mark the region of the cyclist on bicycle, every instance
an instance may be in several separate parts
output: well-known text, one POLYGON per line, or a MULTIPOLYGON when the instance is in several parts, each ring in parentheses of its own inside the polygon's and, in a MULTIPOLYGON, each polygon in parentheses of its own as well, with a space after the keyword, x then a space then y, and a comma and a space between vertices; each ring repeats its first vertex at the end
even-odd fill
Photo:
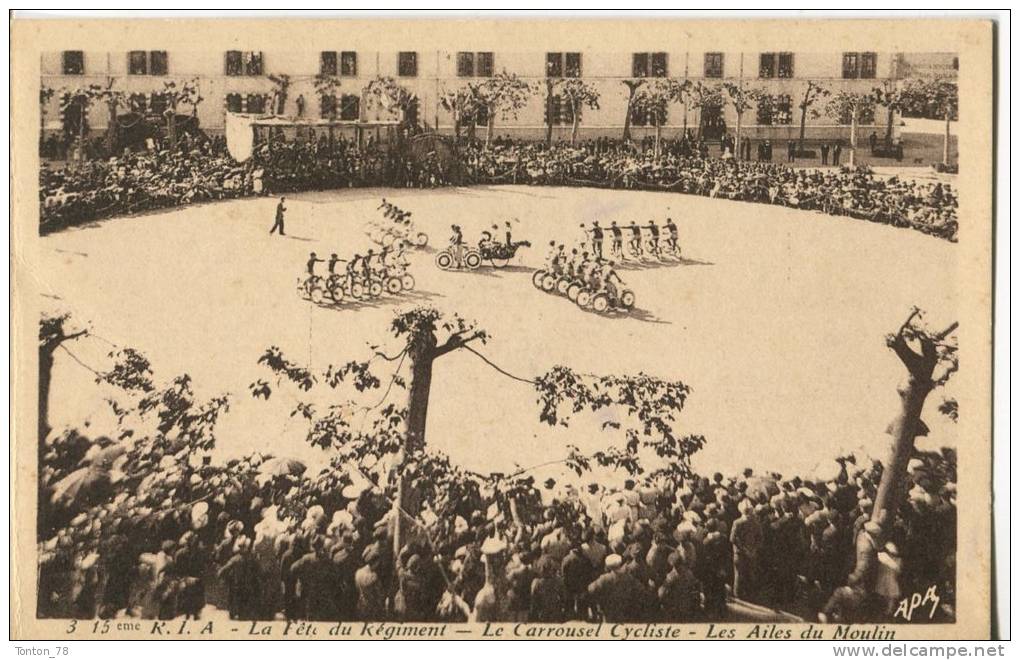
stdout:
POLYGON ((556 240, 549 241, 549 250, 546 256, 545 262, 547 271, 551 271, 554 269, 554 265, 557 259, 562 253, 562 246, 557 248, 556 240))
POLYGON ((335 275, 335 270, 336 264, 342 260, 338 257, 336 253, 332 253, 328 262, 328 272, 330 276, 335 275))
POLYGON ((607 265, 602 272, 602 284, 605 289, 610 295, 615 302, 619 297, 619 291, 617 284, 623 285, 623 281, 616 272, 614 268, 615 262, 611 261, 607 265))
POLYGON ((641 241, 642 234, 641 229, 636 223, 635 221, 631 221, 629 227, 631 231, 631 238, 629 242, 629 246, 634 254, 640 256, 643 252, 641 241))
POLYGON ((370 281, 373 270, 372 265, 372 261, 374 257, 374 250, 370 248, 362 260, 362 276, 365 283, 370 281))
POLYGON ((610 230, 612 237, 611 251, 614 256, 622 256, 622 231, 618 226, 616 221, 611 222, 610 230))
POLYGON ((315 274, 315 264, 326 261, 317 257, 315 252, 311 252, 310 257, 306 265, 308 275, 312 278, 318 277, 315 274))
POLYGON ((585 283, 592 293, 596 293, 601 289, 602 279, 603 262, 601 258, 597 258, 589 265, 585 283))
POLYGON ((668 231, 669 237, 667 241, 668 246, 672 252, 679 254, 680 250, 678 242, 678 231, 677 227, 671 218, 667 218, 666 223, 666 228, 668 231))
POLYGON ((649 240, 649 245, 652 253, 657 257, 659 253, 659 245, 658 245, 660 229, 653 219, 647 227, 650 231, 651 236, 649 240))
POLYGON ((455 254, 458 261, 461 261, 463 257, 463 235, 460 226, 455 224, 450 226, 453 233, 450 239, 450 244, 455 254))

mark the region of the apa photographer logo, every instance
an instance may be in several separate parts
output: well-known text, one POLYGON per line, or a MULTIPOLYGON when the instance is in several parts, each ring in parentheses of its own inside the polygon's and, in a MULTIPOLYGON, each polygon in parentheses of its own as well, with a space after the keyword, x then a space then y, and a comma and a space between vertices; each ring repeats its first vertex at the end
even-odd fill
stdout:
POLYGON ((927 610, 929 620, 933 619, 941 599, 938 595, 936 585, 931 585, 923 595, 919 592, 916 592, 910 596, 901 600, 894 614, 894 618, 901 618, 907 622, 911 622, 917 609, 930 605, 930 609, 927 610))

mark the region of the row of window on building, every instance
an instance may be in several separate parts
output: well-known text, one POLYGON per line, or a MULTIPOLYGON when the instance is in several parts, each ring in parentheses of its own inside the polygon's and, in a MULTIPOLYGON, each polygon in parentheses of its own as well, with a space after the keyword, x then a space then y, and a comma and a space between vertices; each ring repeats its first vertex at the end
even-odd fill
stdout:
MULTIPOLYGON (((168 72, 168 51, 129 51, 128 56, 128 74, 133 75, 165 76, 168 72)), ((225 73, 229 76, 264 76, 263 52, 232 50, 225 53, 225 73)), ((356 77, 358 73, 358 57, 355 51, 321 51, 320 56, 320 75, 356 77)), ((456 58, 457 75, 461 77, 491 77, 494 73, 494 52, 458 52, 456 58)), ((873 52, 845 52, 842 56, 842 78, 847 79, 874 79, 877 72, 877 54, 873 52)), ((780 78, 792 78, 794 74, 794 54, 790 52, 769 52, 759 54, 758 77, 763 79, 780 78)), ((655 77, 667 77, 669 73, 668 53, 663 52, 632 53, 632 76, 636 78, 655 77)), ((546 56, 546 76, 553 77, 582 77, 582 54, 578 52, 548 52, 546 56)), ((62 70, 65 75, 83 75, 85 71, 84 51, 62 51, 62 70)), ((704 78, 724 78, 724 52, 710 52, 704 54, 703 73, 704 78)), ((418 77, 418 53, 413 51, 398 52, 397 73, 399 77, 418 77)))
MULTIPOLYGON (((761 125, 791 125, 794 117, 792 97, 787 94, 763 95, 756 104, 756 124, 761 125)), ((346 94, 338 96, 321 96, 319 100, 319 113, 321 118, 348 121, 360 120, 361 100, 358 95, 346 94)), ((240 113, 263 114, 270 111, 272 97, 268 94, 250 93, 231 93, 224 96, 224 107, 227 112, 240 113)), ((161 115, 170 107, 165 93, 142 94, 136 93, 128 96, 128 107, 132 113, 161 115)), ((573 109, 568 100, 555 94, 546 102, 545 119, 553 125, 571 125, 574 117, 573 109)), ((638 127, 668 124, 668 112, 661 112, 657 117, 642 107, 634 107, 631 111, 631 124, 638 127)), ((488 114, 483 107, 472 119, 477 126, 485 126, 488 120, 488 114)), ((874 118, 873 108, 864 108, 859 117, 861 123, 871 123, 874 118)), ((412 107, 409 112, 409 121, 416 121, 417 107, 412 107)), ((851 119, 849 115, 837 119, 844 124, 849 124, 851 119)))

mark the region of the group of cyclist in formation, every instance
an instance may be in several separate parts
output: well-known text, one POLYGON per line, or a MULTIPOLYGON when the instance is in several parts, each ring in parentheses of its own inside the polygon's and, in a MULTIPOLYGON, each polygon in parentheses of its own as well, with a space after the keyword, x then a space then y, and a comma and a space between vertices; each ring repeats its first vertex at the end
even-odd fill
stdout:
POLYGON ((648 225, 639 225, 634 221, 622 228, 613 220, 609 227, 603 227, 595 220, 590 227, 581 224, 582 238, 568 253, 565 244, 550 241, 545 268, 534 273, 532 281, 535 286, 544 291, 565 296, 583 309, 604 313, 619 310, 626 312, 634 308, 635 294, 626 288, 615 268, 619 262, 630 261, 646 263, 650 260, 662 263, 681 258, 677 227, 671 218, 667 218, 664 226, 660 227, 653 218, 648 225), (610 240, 607 249, 606 242, 607 233, 610 240))
POLYGON ((306 268, 306 276, 299 280, 298 291, 301 296, 317 304, 337 304, 367 300, 377 298, 385 292, 393 295, 412 290, 415 285, 415 279, 408 271, 408 262, 406 256, 407 242, 403 240, 392 247, 383 247, 378 253, 371 248, 363 255, 356 253, 348 259, 341 259, 333 252, 328 259, 319 258, 315 252, 310 253, 306 268), (325 262, 326 273, 317 272, 316 265, 325 262))
POLYGON ((426 233, 416 228, 411 219, 412 213, 402 209, 382 198, 380 206, 376 209, 383 211, 383 220, 370 222, 366 234, 376 245, 385 248, 403 242, 408 245, 418 248, 425 248, 428 242, 428 237, 426 233))
MULTIPOLYGON (((635 295, 625 284, 615 268, 622 263, 673 263, 681 257, 677 227, 671 217, 660 226, 654 219, 641 226, 634 221, 622 226, 613 221, 605 228, 596 220, 589 225, 581 224, 581 236, 569 250, 564 243, 550 241, 545 267, 533 273, 532 282, 537 289, 564 296, 583 309, 600 313, 629 312, 635 305, 635 295)), ((338 304, 375 298, 387 293, 394 295, 414 289, 415 279, 408 271, 407 250, 427 246, 428 237, 411 222, 411 214, 383 198, 378 210, 383 211, 383 220, 370 223, 366 233, 379 247, 343 260, 334 253, 324 260, 312 252, 306 266, 306 276, 299 280, 298 291, 306 299, 318 304, 338 304), (324 274, 316 271, 319 263, 326 264, 324 274)), ((502 229, 497 223, 483 231, 476 245, 466 242, 460 225, 452 224, 449 245, 436 255, 435 264, 442 270, 476 270, 486 261, 496 268, 505 267, 521 247, 530 247, 530 241, 512 239, 512 222, 506 221, 502 229)))

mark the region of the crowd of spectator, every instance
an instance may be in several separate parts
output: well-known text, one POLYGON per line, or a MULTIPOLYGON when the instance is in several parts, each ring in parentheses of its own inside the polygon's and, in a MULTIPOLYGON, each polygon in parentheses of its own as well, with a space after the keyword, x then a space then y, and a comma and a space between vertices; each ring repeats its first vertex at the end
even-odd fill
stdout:
POLYGON ((203 142, 187 141, 173 149, 161 147, 107 159, 69 163, 59 168, 43 165, 40 175, 41 229, 43 233, 100 219, 206 201, 263 194, 366 186, 425 187, 479 184, 525 184, 658 190, 785 206, 910 228, 955 242, 957 235, 957 194, 949 184, 877 175, 863 168, 798 168, 765 160, 736 160, 729 149, 715 158, 706 143, 691 139, 663 140, 658 148, 649 140, 631 144, 602 138, 576 145, 497 140, 492 144, 467 143, 454 147, 440 140, 399 150, 381 143, 362 143, 322 137, 300 141, 277 139, 259 143, 250 159, 239 164, 228 155, 222 137, 203 142))
POLYGON ((40 519, 38 616, 70 618, 209 618, 217 610, 237 620, 389 621, 666 622, 749 620, 891 621, 901 597, 935 586, 941 599, 934 621, 953 621, 956 536, 955 454, 946 450, 913 460, 894 519, 883 528, 871 521, 881 466, 858 467, 853 457, 840 458, 838 475, 825 481, 757 474, 632 481, 613 487, 519 480, 512 489, 435 461, 418 505, 406 514, 403 549, 394 553, 394 484, 339 464, 310 478, 295 464, 253 455, 217 466, 167 453, 155 462, 102 439, 94 443, 72 433, 57 440, 45 458, 40 497, 55 507, 40 519), (109 477, 87 486, 72 478, 82 470, 105 471, 109 477), (71 481, 80 486, 70 495, 62 485, 71 481))

